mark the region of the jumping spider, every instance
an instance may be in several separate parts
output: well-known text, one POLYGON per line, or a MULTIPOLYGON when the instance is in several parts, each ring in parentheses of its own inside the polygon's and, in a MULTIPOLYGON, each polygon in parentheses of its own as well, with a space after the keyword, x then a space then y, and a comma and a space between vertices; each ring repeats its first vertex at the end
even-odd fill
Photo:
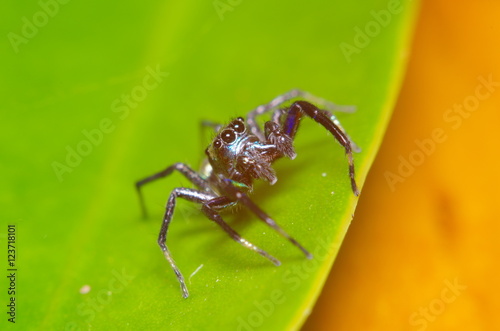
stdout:
POLYGON ((307 99, 333 111, 340 110, 339 106, 300 90, 294 90, 277 97, 267 104, 259 106, 249 113, 246 121, 240 116, 225 126, 209 123, 204 124, 214 128, 218 133, 205 151, 207 158, 201 173, 196 172, 184 163, 175 163, 164 170, 141 180, 135 183, 144 215, 146 211, 141 189, 144 184, 169 175, 176 169, 195 185, 197 189, 180 187, 173 190, 168 200, 158 240, 160 248, 179 280, 183 297, 187 298, 189 294, 183 276, 173 260, 166 244, 166 237, 169 225, 172 219, 177 197, 201 204, 201 211, 210 219, 218 224, 233 239, 245 247, 258 253, 271 261, 275 266, 280 266, 280 261, 243 238, 222 219, 219 212, 238 203, 242 204, 301 250, 309 260, 313 256, 294 239, 287 234, 283 229, 251 200, 248 195, 252 190, 252 184, 255 179, 265 179, 272 185, 278 180, 271 164, 281 157, 295 158, 296 154, 293 147, 293 140, 297 132, 301 118, 306 115, 325 127, 345 149, 349 165, 349 173, 352 190, 357 197, 359 192, 355 179, 355 173, 352 152, 359 152, 358 148, 350 139, 336 118, 329 112, 318 108, 310 102, 301 100, 296 101, 286 108, 281 108, 286 102, 296 98, 307 99), (273 111, 272 120, 265 123, 263 133, 256 121, 256 116, 273 111))

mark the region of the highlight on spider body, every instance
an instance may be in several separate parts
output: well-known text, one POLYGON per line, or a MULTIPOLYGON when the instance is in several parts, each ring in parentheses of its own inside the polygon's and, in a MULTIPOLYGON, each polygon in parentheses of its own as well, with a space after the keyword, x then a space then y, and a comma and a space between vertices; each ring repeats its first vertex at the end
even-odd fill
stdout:
POLYGON ((352 153, 361 151, 347 134, 332 112, 345 110, 345 106, 339 106, 301 90, 296 89, 277 97, 268 103, 257 107, 248 114, 246 120, 242 117, 238 117, 225 126, 208 122, 203 122, 218 132, 205 152, 206 156, 205 165, 200 174, 184 163, 176 163, 161 171, 136 182, 136 186, 144 216, 146 216, 146 210, 141 188, 146 184, 169 175, 175 170, 182 174, 198 188, 194 189, 181 187, 173 189, 168 199, 158 239, 158 243, 166 259, 175 273, 180 285, 183 297, 187 298, 189 294, 182 274, 174 261, 166 244, 166 237, 178 197, 201 205, 201 211, 211 220, 220 226, 231 238, 244 247, 261 255, 278 267, 282 262, 242 237, 224 221, 219 212, 227 208, 240 204, 246 207, 260 219, 299 249, 309 260, 313 256, 296 240, 287 233, 268 215, 252 201, 248 195, 251 191, 254 180, 263 179, 273 185, 278 179, 272 166, 275 161, 283 157, 293 159, 297 156, 293 144, 302 117, 309 117, 329 131, 345 150, 348 163, 348 172, 353 193, 358 197, 359 191, 355 179, 355 170, 352 153), (271 120, 266 122, 263 131, 258 125, 255 117, 272 112, 271 120), (282 106, 294 99, 299 99, 286 108, 282 106), (326 110, 319 108, 312 103, 322 105, 326 110))

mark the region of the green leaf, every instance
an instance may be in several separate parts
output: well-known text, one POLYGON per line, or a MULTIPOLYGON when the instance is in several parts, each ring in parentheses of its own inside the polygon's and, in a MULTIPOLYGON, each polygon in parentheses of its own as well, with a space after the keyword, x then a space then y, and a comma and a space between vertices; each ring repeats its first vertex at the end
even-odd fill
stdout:
MULTIPOLYGON (((174 187, 191 185, 178 173, 144 188, 150 218, 142 220, 133 182, 179 161, 196 167, 202 160, 207 141, 200 138, 200 120, 226 122, 291 89, 300 88, 339 104, 357 106, 354 114, 338 113, 339 120, 363 151, 355 156, 358 183, 362 184, 380 144, 401 83, 416 11, 416 2, 380 1, 333 2, 245 1, 152 1, 145 3, 72 1, 65 4, 49 1, 9 4, 1 23, 7 37, 3 39, 1 138, 0 169, 3 179, 0 239, 5 243, 8 224, 16 224, 16 326, 25 329, 140 329, 199 330, 204 329, 273 330, 298 328, 310 312, 322 286, 349 225, 357 200, 350 188, 344 151, 328 133, 311 120, 303 119, 295 144, 298 155, 294 161, 283 159, 274 164, 279 179, 275 186, 259 181, 251 198, 315 256, 308 261, 299 250, 244 209, 223 215, 227 221, 246 238, 282 261, 278 268, 259 255, 238 245, 189 202, 179 201, 166 243, 187 280, 191 296, 183 300, 175 277, 156 244, 166 200, 174 187)), ((10 286, 5 277, 1 284, 4 303, 11 299, 6 289, 10 286)))

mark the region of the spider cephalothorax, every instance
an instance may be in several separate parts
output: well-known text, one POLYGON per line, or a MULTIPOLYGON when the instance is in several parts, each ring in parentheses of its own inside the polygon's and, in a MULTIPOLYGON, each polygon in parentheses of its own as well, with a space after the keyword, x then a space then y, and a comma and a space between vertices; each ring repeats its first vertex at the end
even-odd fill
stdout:
POLYGON ((348 159, 351 186, 355 195, 359 194, 355 178, 352 152, 358 150, 357 146, 351 141, 338 121, 330 112, 318 108, 307 100, 313 101, 333 111, 339 109, 335 105, 301 90, 293 90, 276 98, 269 103, 258 107, 249 113, 247 119, 238 117, 225 126, 208 124, 217 130, 217 134, 205 152, 210 166, 201 175, 182 163, 176 163, 162 171, 137 182, 136 187, 139 193, 144 214, 145 208, 140 189, 143 185, 159 178, 164 177, 177 170, 190 180, 198 189, 175 188, 169 197, 158 240, 162 252, 174 271, 180 283, 183 296, 187 297, 188 293, 182 274, 176 265, 166 245, 166 235, 178 197, 201 204, 201 210, 210 219, 215 222, 235 240, 244 246, 255 251, 268 259, 276 265, 281 263, 265 251, 252 244, 243 238, 226 223, 218 212, 239 203, 247 207, 263 221, 277 231, 303 252, 307 258, 313 258, 310 253, 280 227, 247 196, 255 179, 263 179, 274 185, 277 179, 272 163, 282 157, 295 158, 296 154, 293 147, 293 142, 302 117, 309 117, 327 129, 344 148, 348 159), (274 110, 272 120, 265 123, 263 132, 257 124, 255 117, 274 110), (299 97, 306 99, 293 102, 289 107, 280 108, 286 102, 299 97))
POLYGON ((253 179, 263 179, 268 181, 272 184, 276 183, 277 178, 272 166, 274 160, 285 155, 293 158, 295 155, 290 137, 283 135, 277 124, 272 122, 267 122, 271 125, 266 125, 266 140, 262 141, 247 129, 243 118, 239 117, 231 122, 220 130, 206 151, 209 161, 215 173, 222 174, 227 178, 244 184, 250 187, 253 179))

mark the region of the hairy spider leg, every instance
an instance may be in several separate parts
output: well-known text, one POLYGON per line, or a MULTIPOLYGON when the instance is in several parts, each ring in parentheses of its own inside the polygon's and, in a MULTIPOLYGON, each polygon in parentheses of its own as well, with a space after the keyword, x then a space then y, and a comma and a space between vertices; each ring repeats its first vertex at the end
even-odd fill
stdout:
POLYGON ((271 227, 281 235, 287 239, 304 253, 308 259, 312 259, 313 255, 306 250, 306 249, 287 233, 268 215, 261 209, 242 191, 233 185, 233 181, 227 179, 223 179, 221 184, 224 191, 230 198, 239 202, 240 202, 256 215, 269 226, 271 227))
POLYGON ((200 203, 202 212, 210 219, 220 226, 230 237, 243 246, 258 253, 269 260, 277 266, 281 265, 280 261, 250 242, 243 238, 225 222, 216 211, 226 208, 235 203, 226 197, 217 197, 213 194, 193 189, 185 188, 175 188, 171 193, 167 203, 164 217, 158 239, 158 243, 166 259, 169 263, 175 274, 180 284, 182 294, 184 298, 188 297, 189 293, 183 276, 173 259, 166 244, 166 238, 169 226, 172 219, 176 203, 176 198, 182 198, 195 203, 200 203))
POLYGON ((201 130, 208 127, 211 128, 216 132, 220 130, 223 126, 222 124, 215 122, 214 122, 207 120, 203 120, 200 122, 201 130))
MULTIPOLYGON (((257 107, 247 115, 247 122, 250 128, 250 131, 260 139, 264 141, 264 136, 255 118, 260 115, 264 114, 281 106, 285 103, 296 98, 303 98, 311 101, 330 111, 338 111, 351 113, 355 111, 355 106, 348 106, 338 105, 325 99, 316 96, 306 91, 298 89, 294 89, 275 98, 268 103, 257 107)), ((274 116, 272 120, 276 122, 274 116)))
POLYGON ((350 138, 346 131, 343 127, 340 122, 334 114, 327 110, 323 110, 328 117, 332 120, 334 124, 338 126, 340 129, 346 136, 349 139, 352 150, 353 151, 357 153, 361 152, 361 148, 350 138))
POLYGON ((176 203, 176 198, 183 198, 189 201, 199 203, 203 203, 214 198, 215 196, 209 193, 187 188, 175 188, 171 193, 166 206, 166 209, 163 220, 158 239, 158 243, 166 259, 175 273, 180 285, 183 297, 187 298, 189 295, 184 278, 182 274, 173 259, 166 244, 166 238, 169 225, 172 219, 176 203))
POLYGON ((221 210, 229 206, 234 205, 234 201, 231 200, 227 197, 223 196, 221 197, 216 197, 202 204, 202 212, 209 218, 218 224, 231 238, 245 247, 258 253, 269 260, 276 266, 282 265, 280 261, 269 254, 255 245, 243 238, 223 220, 221 216, 216 211, 221 210))
POLYGON ((274 264, 278 266, 282 263, 269 254, 243 238, 226 223, 217 212, 235 203, 226 197, 217 197, 210 189, 208 182, 188 166, 182 163, 175 163, 164 170, 137 182, 136 186, 141 202, 142 209, 144 214, 147 213, 141 192, 141 187, 146 184, 157 179, 167 176, 176 169, 197 186, 205 191, 186 188, 175 188, 170 194, 158 239, 158 243, 166 259, 169 263, 175 274, 180 284, 183 297, 187 298, 189 294, 183 276, 172 257, 166 244, 166 238, 169 225, 172 219, 177 197, 185 199, 189 201, 202 204, 202 210, 204 214, 219 225, 230 237, 243 246, 256 252, 268 259, 274 264))
POLYGON ((211 189, 207 181, 196 172, 187 165, 183 163, 175 163, 164 170, 154 174, 139 181, 135 184, 137 192, 139 196, 143 217, 147 218, 147 211, 141 189, 143 185, 164 177, 168 176, 175 170, 179 171, 182 174, 199 188, 210 193, 211 189))
POLYGON ((348 158, 349 168, 349 174, 351 182, 352 190, 357 197, 359 195, 359 191, 355 179, 354 161, 353 160, 351 144, 349 139, 343 130, 339 127, 329 118, 329 114, 310 103, 305 101, 296 101, 291 105, 282 122, 283 132, 288 135, 293 139, 296 133, 302 116, 306 115, 327 129, 344 148, 348 158))

